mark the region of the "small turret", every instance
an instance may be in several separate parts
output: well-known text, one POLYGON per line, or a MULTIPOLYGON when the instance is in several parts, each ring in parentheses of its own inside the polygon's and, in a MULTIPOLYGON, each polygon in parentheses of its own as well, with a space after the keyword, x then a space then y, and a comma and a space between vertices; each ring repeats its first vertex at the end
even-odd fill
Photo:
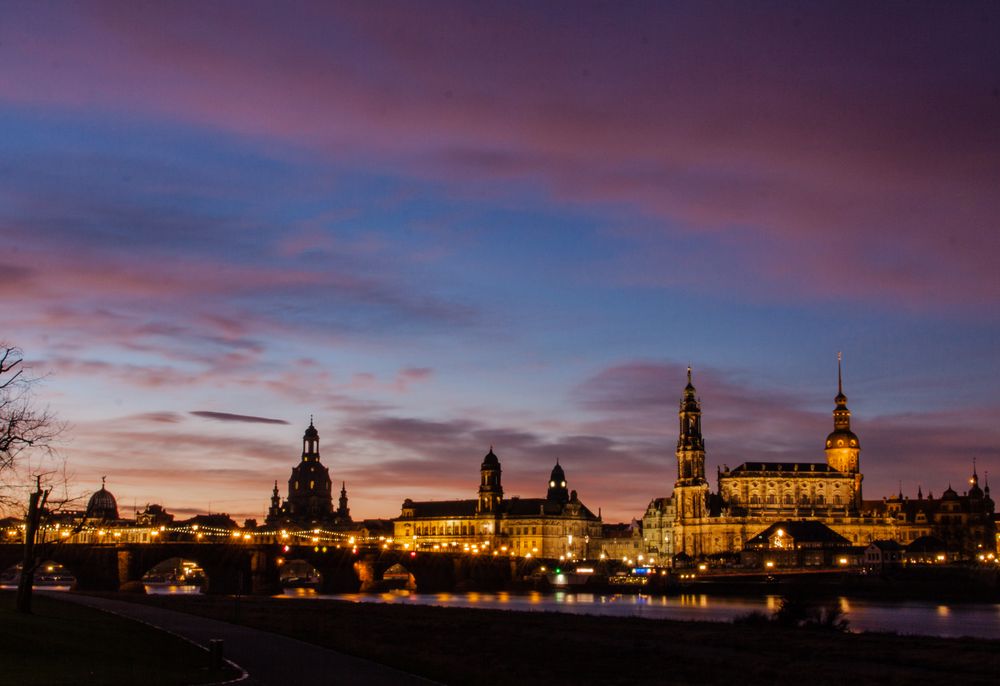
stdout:
POLYGON ((350 511, 348 505, 348 500, 346 488, 346 482, 342 482, 342 486, 338 503, 337 516, 341 519, 346 520, 350 520, 350 511))
POLYGON ((556 464, 552 470, 550 477, 546 499, 551 502, 561 503, 565 503, 570 500, 567 486, 565 474, 557 459, 556 464))
POLYGON ((983 498, 984 494, 983 490, 979 486, 979 481, 976 466, 976 459, 973 457, 973 468, 972 475, 969 480, 970 488, 967 495, 972 498, 983 498))
POLYGON ((493 451, 493 446, 491 445, 488 453, 484 457, 481 467, 481 484, 479 490, 479 498, 478 509, 479 513, 498 512, 503 494, 501 483, 501 468, 499 460, 493 451))

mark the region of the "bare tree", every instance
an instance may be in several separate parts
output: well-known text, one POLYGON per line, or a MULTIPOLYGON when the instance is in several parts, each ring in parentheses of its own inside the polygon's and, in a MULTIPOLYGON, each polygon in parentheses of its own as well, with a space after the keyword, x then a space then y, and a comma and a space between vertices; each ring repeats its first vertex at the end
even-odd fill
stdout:
POLYGON ((0 474, 12 470, 26 451, 31 448, 49 451, 61 427, 48 408, 38 408, 34 402, 33 391, 40 379, 30 375, 24 367, 22 350, 4 343, 0 343, 0 474))
POLYGON ((56 470, 43 470, 40 462, 32 464, 29 458, 37 451, 50 458, 53 453, 53 443, 63 427, 48 409, 38 407, 32 391, 41 380, 31 375, 25 368, 22 352, 19 348, 0 342, 0 485, 7 487, 0 491, 0 505, 10 506, 21 501, 21 489, 14 485, 22 483, 25 472, 31 485, 25 519, 24 542, 25 547, 18 590, 17 609, 22 612, 31 612, 31 592, 34 573, 40 561, 35 550, 35 543, 52 486, 43 489, 43 480, 52 475, 56 470))

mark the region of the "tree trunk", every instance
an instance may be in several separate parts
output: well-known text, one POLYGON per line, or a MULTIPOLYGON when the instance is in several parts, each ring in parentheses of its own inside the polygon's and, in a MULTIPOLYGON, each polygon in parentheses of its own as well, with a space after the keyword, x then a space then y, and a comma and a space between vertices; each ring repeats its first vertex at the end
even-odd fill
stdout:
POLYGON ((24 550, 16 600, 16 610, 20 613, 31 613, 33 583, 34 573, 39 563, 35 556, 35 541, 40 522, 42 509, 49 491, 42 491, 39 479, 36 483, 36 490, 30 494, 28 512, 25 520, 24 541, 24 550))

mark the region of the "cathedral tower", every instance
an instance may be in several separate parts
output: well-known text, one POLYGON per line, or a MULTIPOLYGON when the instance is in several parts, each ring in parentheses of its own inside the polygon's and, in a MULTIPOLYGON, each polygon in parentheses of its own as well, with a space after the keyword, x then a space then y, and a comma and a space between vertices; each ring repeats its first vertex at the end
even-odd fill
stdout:
POLYGON ((678 480, 676 486, 698 485, 705 482, 705 451, 701 428, 701 414, 700 403, 696 397, 696 390, 693 385, 691 368, 687 367, 687 382, 680 405, 679 418, 680 427, 676 453, 678 464, 678 480))
POLYGON ((481 465, 481 483, 479 491, 478 513, 494 513, 499 511, 499 507, 502 500, 503 492, 501 484, 501 469, 499 461, 491 446, 481 465))
POLYGON ((674 490, 676 521, 675 551, 694 556, 701 555, 700 521, 708 515, 707 506, 709 487, 705 477, 705 450, 701 427, 701 410, 691 378, 691 368, 687 367, 688 381, 680 402, 679 417, 680 429, 676 452, 678 475, 674 490))

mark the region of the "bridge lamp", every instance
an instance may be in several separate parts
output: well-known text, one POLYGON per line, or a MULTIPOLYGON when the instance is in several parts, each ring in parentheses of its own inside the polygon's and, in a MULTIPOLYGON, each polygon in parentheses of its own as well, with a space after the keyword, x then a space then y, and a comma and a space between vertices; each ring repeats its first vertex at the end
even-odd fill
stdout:
POLYGON ((150 537, 153 538, 157 537, 159 535, 159 531, 154 530, 150 532, 150 537))
POLYGON ((532 558, 532 553, 527 553, 525 556, 525 558, 532 558))
MULTIPOLYGON (((70 532, 65 530, 62 530, 60 534, 62 538, 67 538, 70 536, 70 532)), ((10 531, 9 530, 8 535, 14 535, 14 531, 10 531)))
POLYGON ((197 531, 199 529, 199 525, 197 524, 193 524, 191 528, 193 531, 197 531))
POLYGON ((103 537, 106 533, 104 530, 100 530, 96 533, 99 537, 103 537))
POLYGON ((232 537, 237 538, 239 538, 240 534, 238 531, 233 531, 232 533, 232 537))
POLYGON ((313 532, 313 534, 318 534, 320 533, 320 529, 314 529, 313 532))
POLYGON ((311 542, 314 543, 318 543, 319 541, 319 537, 315 536, 311 538, 311 542))
POLYGON ((281 538, 286 539, 290 536, 286 530, 281 530, 280 534, 281 538))
MULTIPOLYGON (((352 546, 355 544, 356 540, 354 536, 351 536, 348 541, 352 546)), ((315 532, 318 533, 318 530, 315 532)))
POLYGON ((251 538, 251 534, 248 533, 243 535, 243 539, 246 540, 250 540, 251 538))

